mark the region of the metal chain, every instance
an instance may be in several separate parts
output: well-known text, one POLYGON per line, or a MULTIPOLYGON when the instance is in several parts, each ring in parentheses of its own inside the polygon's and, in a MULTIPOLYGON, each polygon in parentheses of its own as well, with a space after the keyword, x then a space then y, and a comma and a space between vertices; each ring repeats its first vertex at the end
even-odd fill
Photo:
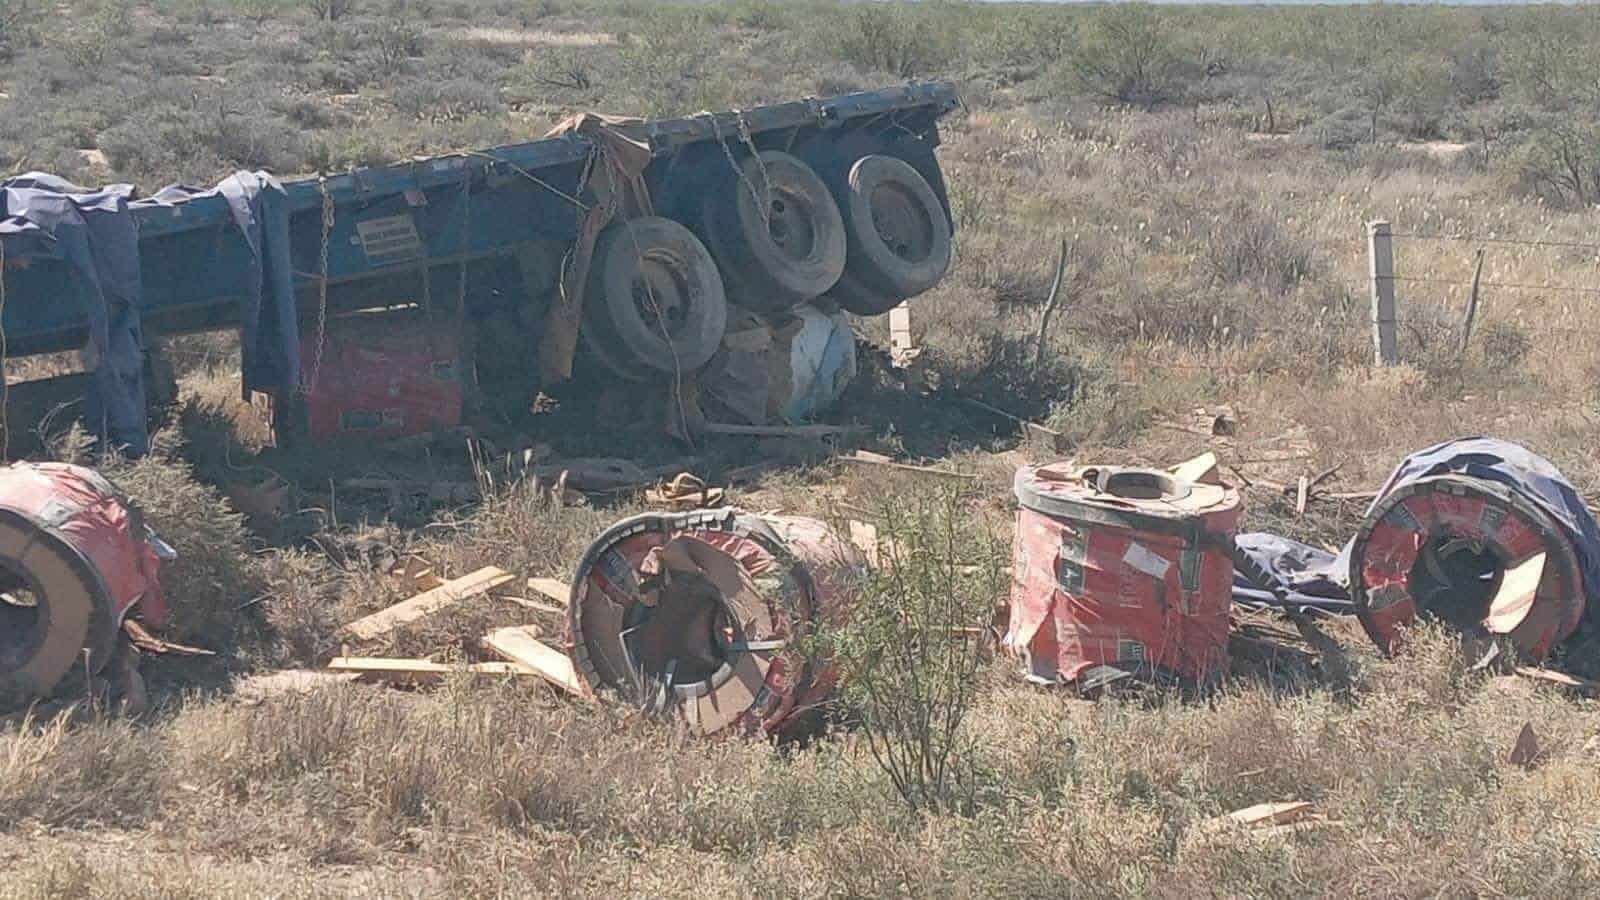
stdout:
POLYGON ((734 110, 740 138, 748 149, 759 170, 764 189, 765 203, 762 208, 764 222, 770 225, 770 212, 772 204, 772 185, 767 169, 758 149, 753 141, 748 121, 743 112, 739 110, 734 110))
POLYGON ((318 285, 318 305, 316 331, 316 343, 309 378, 301 379, 301 393, 308 393, 315 388, 322 364, 326 340, 327 303, 329 266, 329 254, 331 235, 335 222, 335 207, 327 188, 326 176, 319 176, 318 187, 321 198, 321 229, 320 262, 318 285))
MULTIPOLYGON (((723 134, 716 114, 706 113, 710 120, 716 140, 737 177, 745 184, 758 207, 764 223, 770 226, 770 182, 768 182, 768 202, 764 203, 762 194, 758 192, 734 156, 723 134)), ((765 168, 758 154, 756 158, 765 180, 765 168)), ((741 115, 740 120, 741 126, 745 125, 741 115)), ((742 129, 747 132, 747 125, 742 129)))

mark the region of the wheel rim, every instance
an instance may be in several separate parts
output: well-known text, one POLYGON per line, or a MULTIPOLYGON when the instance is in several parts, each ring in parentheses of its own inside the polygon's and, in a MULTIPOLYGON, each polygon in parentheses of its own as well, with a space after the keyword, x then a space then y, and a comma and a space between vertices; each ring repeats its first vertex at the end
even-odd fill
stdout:
POLYGON ((891 182, 878 185, 871 193, 871 213, 874 230, 881 241, 896 257, 909 263, 923 263, 931 256, 935 240, 935 228, 928 211, 917 199, 901 185, 891 182))
POLYGON ((818 245, 815 223, 815 212, 802 196, 787 191, 775 191, 768 210, 767 232, 772 242, 786 258, 796 261, 808 261, 816 255, 818 245))
POLYGON ((683 263, 671 254, 661 250, 651 250, 644 254, 631 284, 634 305, 642 321, 663 332, 669 341, 683 334, 692 315, 692 294, 683 263))

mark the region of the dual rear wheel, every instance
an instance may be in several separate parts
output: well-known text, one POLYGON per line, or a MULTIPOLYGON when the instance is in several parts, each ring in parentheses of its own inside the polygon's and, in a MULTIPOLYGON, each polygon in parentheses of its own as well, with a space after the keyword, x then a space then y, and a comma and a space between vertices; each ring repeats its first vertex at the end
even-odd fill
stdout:
POLYGON ((879 315, 939 282, 951 259, 951 225, 936 192, 912 166, 895 157, 876 155, 860 158, 829 182, 798 157, 772 150, 744 157, 694 203, 693 229, 662 217, 645 217, 614 223, 601 233, 593 253, 584 305, 584 340, 592 355, 613 372, 633 380, 693 372, 707 363, 719 347, 727 324, 729 303, 760 314, 778 314, 826 294, 851 313, 879 315))

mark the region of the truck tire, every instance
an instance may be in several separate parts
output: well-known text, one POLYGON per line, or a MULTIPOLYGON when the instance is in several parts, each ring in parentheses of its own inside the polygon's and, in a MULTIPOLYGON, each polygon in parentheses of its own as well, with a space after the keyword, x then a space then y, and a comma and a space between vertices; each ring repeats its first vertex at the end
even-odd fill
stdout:
POLYGON ((883 310, 932 288, 945 274, 951 261, 951 233, 949 220, 933 188, 907 162, 888 156, 872 154, 853 163, 839 198, 849 244, 847 270, 857 281, 893 300, 883 310))
POLYGON ((824 182, 809 165, 788 153, 766 151, 741 159, 738 170, 719 189, 709 192, 702 206, 701 231, 719 265, 734 303, 756 312, 782 312, 823 294, 837 281, 846 263, 847 244, 841 212, 824 182), (764 213, 758 195, 764 193, 764 180, 770 187, 770 200, 764 213))
POLYGON ((886 313, 901 303, 903 299, 880 291, 862 282, 847 268, 828 295, 844 310, 862 316, 874 316, 886 313))
POLYGON ((711 254, 689 229, 664 217, 643 217, 607 226, 597 240, 588 278, 584 330, 594 329, 590 339, 607 343, 601 359, 611 359, 628 368, 635 362, 646 369, 683 375, 701 368, 717 350, 726 329, 727 305, 722 281, 711 254))
MULTIPOLYGON (((0 616, 0 696, 7 703, 48 695, 75 666, 81 664, 84 646, 111 647, 115 628, 105 607, 105 590, 97 573, 76 549, 15 510, 0 509, 0 567, 20 581, 35 603, 31 609, 7 603, 0 616)), ((99 660, 90 663, 100 667, 110 660, 109 651, 99 660)))

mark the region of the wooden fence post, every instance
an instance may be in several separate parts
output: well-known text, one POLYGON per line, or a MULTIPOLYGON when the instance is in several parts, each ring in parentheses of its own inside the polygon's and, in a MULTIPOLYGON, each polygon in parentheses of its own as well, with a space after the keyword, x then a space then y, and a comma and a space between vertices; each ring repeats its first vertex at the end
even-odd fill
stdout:
POLYGON ((1400 361, 1396 330, 1396 303, 1394 287, 1394 265, 1390 224, 1385 221, 1368 222, 1369 253, 1371 282, 1371 309, 1375 357, 1375 364, 1382 366, 1395 364, 1400 361))
POLYGON ((1476 261, 1468 304, 1464 314, 1457 351, 1458 360, 1464 356, 1466 352, 1479 303, 1479 292, 1485 255, 1485 250, 1481 248, 1476 251, 1476 261))

